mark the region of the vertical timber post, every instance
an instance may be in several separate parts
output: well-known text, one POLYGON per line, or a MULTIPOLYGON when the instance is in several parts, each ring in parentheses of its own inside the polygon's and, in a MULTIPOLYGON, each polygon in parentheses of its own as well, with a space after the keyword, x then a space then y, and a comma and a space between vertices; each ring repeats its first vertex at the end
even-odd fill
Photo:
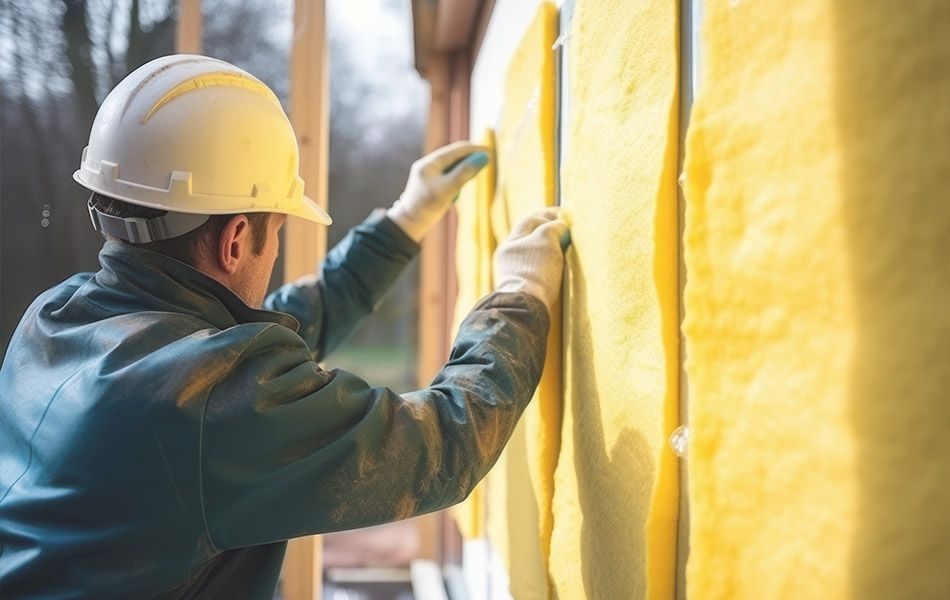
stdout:
POLYGON ((201 0, 179 0, 176 23, 176 42, 175 49, 176 53, 200 54, 202 50, 202 42, 203 22, 201 12, 201 0))
MULTIPOLYGON (((430 230, 423 241, 420 256, 419 315, 417 373, 418 386, 426 386, 444 363, 448 352, 445 325, 448 321, 445 296, 448 262, 451 258, 447 251, 448 234, 447 221, 443 220, 430 230)), ((426 69, 431 88, 430 115, 425 136, 424 152, 429 152, 447 143, 449 139, 450 62, 445 54, 436 54, 431 57, 426 69)))
MULTIPOLYGON (((453 51, 450 57, 450 68, 448 90, 448 124, 449 141, 470 139, 469 122, 470 80, 473 59, 469 48, 453 51)), ((456 237, 458 221, 454 205, 446 215, 445 224, 447 231, 444 251, 446 258, 445 270, 446 276, 444 301, 446 321, 444 327, 445 354, 442 358, 443 363, 448 357, 454 334, 455 306, 458 290, 458 278, 455 259, 456 237)), ((462 564, 462 539, 454 520, 448 511, 442 511, 439 524, 440 556, 443 567, 450 564, 462 564)))
MULTIPOLYGON (((420 254, 418 344, 416 375, 417 384, 420 388, 428 385, 447 359, 449 349, 447 339, 446 324, 449 320, 446 295, 448 282, 447 271, 453 258, 449 256, 448 248, 449 236, 449 219, 444 218, 428 232, 422 242, 420 254)), ((428 153, 447 143, 450 137, 449 122, 450 62, 442 53, 432 55, 426 68, 426 78, 429 82, 431 91, 430 110, 424 141, 424 152, 428 153)), ((441 544, 438 519, 440 515, 424 515, 416 520, 422 546, 419 553, 420 557, 438 561, 441 544)))
MULTIPOLYGON (((305 183, 305 194, 321 206, 327 209, 327 175, 329 140, 328 114, 329 110, 328 81, 328 62, 325 0, 296 0, 294 15, 294 34, 291 52, 290 79, 290 116, 297 138, 300 154, 300 173, 305 183)), ((284 268, 284 280, 290 282, 302 276, 314 273, 326 250, 326 226, 311 223, 291 216, 285 225, 284 242, 285 255, 284 268)))
MULTIPOLYGON (((327 208, 327 173, 329 142, 329 129, 328 62, 325 0, 295 0, 290 72, 290 90, 291 118, 300 151, 300 173, 305 183, 305 193, 322 207, 327 208)), ((283 570, 282 591, 284 600, 316 600, 322 597, 322 539, 318 536, 309 536, 289 541, 283 570)), ((284 228, 284 281, 288 282, 315 272, 326 251, 327 227, 289 216, 284 228)))

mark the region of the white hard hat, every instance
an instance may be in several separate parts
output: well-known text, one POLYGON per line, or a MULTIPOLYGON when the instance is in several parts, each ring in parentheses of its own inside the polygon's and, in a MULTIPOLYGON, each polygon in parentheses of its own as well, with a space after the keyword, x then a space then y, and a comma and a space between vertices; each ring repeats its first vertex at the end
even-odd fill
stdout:
MULTIPOLYGON (((299 155, 295 134, 275 94, 261 81, 227 62, 198 55, 171 55, 152 60, 129 74, 109 93, 97 113, 80 167, 72 176, 79 184, 104 196, 173 213, 186 213, 171 227, 149 228, 153 234, 131 241, 152 241, 182 234, 204 222, 185 215, 209 215, 260 212, 284 213, 327 225, 332 222, 327 212, 304 195, 304 183, 298 173, 299 155)), ((98 213, 91 208, 94 226, 119 219, 98 213)))

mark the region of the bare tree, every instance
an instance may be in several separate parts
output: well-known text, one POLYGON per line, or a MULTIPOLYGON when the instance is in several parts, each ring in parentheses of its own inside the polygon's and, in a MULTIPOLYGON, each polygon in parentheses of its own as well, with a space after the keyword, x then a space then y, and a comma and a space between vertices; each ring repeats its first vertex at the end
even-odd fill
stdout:
MULTIPOLYGON (((98 269, 96 257, 102 239, 90 228, 83 200, 86 193, 71 180, 99 104, 120 79, 146 61, 174 51, 175 0, 0 0, 0 343, 4 351, 10 335, 27 304, 44 289, 78 271, 98 269)), ((375 207, 390 204, 402 189, 410 165, 421 151, 423 107, 405 111, 384 110, 387 98, 419 85, 409 65, 391 66, 384 72, 361 72, 353 55, 354 38, 330 27, 331 75, 330 196, 335 223, 330 232, 331 244, 375 207)), ((247 69, 273 88, 287 108, 288 64, 292 30, 293 0, 203 0, 205 52, 247 69)), ((413 292, 411 284, 395 294, 404 298, 413 292)), ((384 10, 397 10, 396 4, 381 6, 384 10)))
POLYGON ((149 5, 151 21, 143 17, 141 0, 35 0, 29 3, 6 0, 0 6, 0 35, 9 42, 0 67, 0 259, 0 343, 4 352, 10 335, 24 309, 39 292, 75 272, 97 268, 96 256, 102 240, 89 226, 83 200, 84 192, 69 179, 76 166, 102 96, 117 80, 143 62, 172 51, 174 19, 169 0, 153 0, 149 5), (116 39, 125 41, 117 49, 112 42, 116 39))

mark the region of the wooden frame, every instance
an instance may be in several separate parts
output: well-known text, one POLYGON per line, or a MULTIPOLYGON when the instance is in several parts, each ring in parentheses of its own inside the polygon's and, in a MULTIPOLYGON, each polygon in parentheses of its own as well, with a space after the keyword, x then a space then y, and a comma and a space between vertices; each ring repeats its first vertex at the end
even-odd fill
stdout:
POLYGON ((179 0, 176 24, 176 53, 200 54, 202 50, 203 21, 201 13, 201 0, 179 0))
MULTIPOLYGON (((441 367, 447 352, 445 325, 448 311, 445 295, 447 279, 446 274, 450 264, 447 245, 448 235, 447 220, 443 220, 432 229, 423 240, 420 256, 419 305, 417 372, 417 383, 421 386, 427 384, 441 367)), ((425 136, 424 151, 429 152, 449 142, 449 65, 446 56, 436 55, 427 60, 427 77, 431 90, 430 111, 425 136)))
MULTIPOLYGON (((327 45, 325 0, 295 0, 293 36, 291 52, 290 83, 291 122, 295 130, 300 151, 300 173, 306 185, 305 193, 326 210, 328 204, 327 191, 329 139, 329 86, 328 79, 329 69, 327 45)), ((282 589, 284 600, 313 600, 322 597, 322 539, 317 535, 290 540, 284 564, 282 589)), ((290 216, 284 226, 284 281, 288 282, 313 273, 326 253, 327 227, 290 216)))
MULTIPOLYGON (((431 96, 424 151, 428 152, 453 141, 469 138, 469 116, 470 82, 474 53, 484 34, 494 0, 451 0, 434 3, 412 0, 416 68, 430 84, 431 96)), ((418 349, 416 378, 419 386, 426 386, 448 359, 453 335, 454 304, 457 293, 457 280, 454 261, 455 253, 456 213, 453 209, 424 239, 420 256, 418 349)), ((423 555, 439 558, 442 564, 461 564, 462 540, 454 521, 445 511, 420 519, 420 538, 437 541, 439 548, 424 548, 423 555)))
MULTIPOLYGON (((325 0, 296 0, 294 15, 294 36, 291 50, 290 87, 291 121, 295 130, 300 151, 300 173, 306 185, 305 192, 307 196, 326 209, 327 205, 327 178, 329 143, 328 61, 325 0)), ((327 227, 291 217, 284 227, 284 281, 291 281, 314 272, 326 251, 327 227)))
MULTIPOLYGON (((454 262, 455 214, 453 209, 427 236, 422 245, 420 268, 420 297, 419 352, 417 364, 417 380, 419 385, 426 385, 447 360, 451 342, 454 305, 457 288, 454 262)), ((431 56, 427 66, 427 77, 431 86, 430 117, 426 132, 425 151, 428 152, 453 141, 468 138, 469 79, 471 60, 467 50, 431 56)))

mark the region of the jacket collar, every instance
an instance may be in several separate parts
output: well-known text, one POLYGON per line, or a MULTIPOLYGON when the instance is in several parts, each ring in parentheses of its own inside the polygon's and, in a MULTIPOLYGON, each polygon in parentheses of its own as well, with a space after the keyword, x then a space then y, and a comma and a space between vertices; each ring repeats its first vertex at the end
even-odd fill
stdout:
POLYGON ((119 303, 122 309, 177 312, 196 316, 221 329, 244 323, 257 322, 273 322, 297 331, 300 326, 295 318, 287 314, 251 308, 231 290, 213 278, 184 263, 159 253, 124 243, 110 240, 105 242, 98 256, 102 268, 94 277, 109 299, 119 303))

